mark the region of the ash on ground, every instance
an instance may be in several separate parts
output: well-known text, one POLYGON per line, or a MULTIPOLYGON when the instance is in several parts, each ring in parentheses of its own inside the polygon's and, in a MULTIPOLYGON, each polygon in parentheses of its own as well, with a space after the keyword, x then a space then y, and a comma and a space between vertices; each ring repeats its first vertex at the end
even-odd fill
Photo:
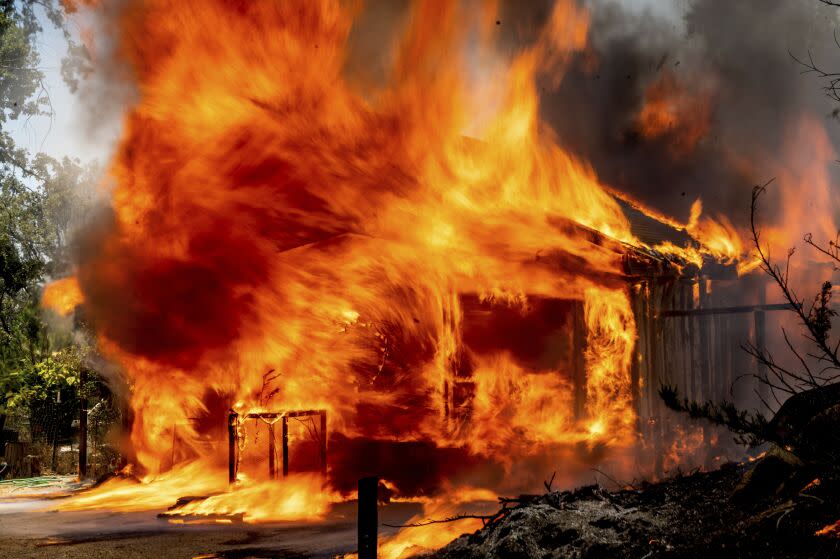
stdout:
POLYGON ((440 559, 504 558, 508 559, 561 558, 639 558, 643 559, 703 557, 762 558, 819 558, 840 557, 840 476, 810 477, 815 473, 790 466, 784 452, 770 452, 762 459, 750 464, 727 464, 718 471, 681 476, 658 483, 614 491, 595 485, 574 490, 520 498, 521 502, 474 534, 461 536, 444 548, 428 556, 440 559))

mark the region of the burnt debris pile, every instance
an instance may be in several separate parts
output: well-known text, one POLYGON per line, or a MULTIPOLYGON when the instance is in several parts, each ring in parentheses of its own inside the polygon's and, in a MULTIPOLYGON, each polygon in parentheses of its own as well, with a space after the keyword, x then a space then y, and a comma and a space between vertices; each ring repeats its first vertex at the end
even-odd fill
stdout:
POLYGON ((609 491, 596 484, 572 491, 552 492, 526 500, 476 533, 462 536, 431 556, 440 559, 574 557, 578 558, 617 557, 653 559, 659 557, 712 557, 765 558, 834 557, 840 550, 840 541, 831 529, 840 515, 840 503, 836 498, 840 482, 835 470, 826 477, 807 480, 804 469, 791 476, 784 460, 769 453, 763 459, 743 464, 730 463, 717 471, 680 476, 657 484, 646 484, 609 491))

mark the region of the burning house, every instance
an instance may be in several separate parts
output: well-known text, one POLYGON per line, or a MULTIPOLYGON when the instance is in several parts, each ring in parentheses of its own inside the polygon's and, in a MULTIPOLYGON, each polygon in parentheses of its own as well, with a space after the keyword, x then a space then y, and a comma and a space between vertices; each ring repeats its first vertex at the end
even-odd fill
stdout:
MULTIPOLYGON (((200 432, 201 448, 220 457, 224 451, 218 440, 219 417, 227 415, 228 480, 237 483, 241 467, 249 477, 273 479, 310 472, 328 475, 328 451, 345 468, 342 474, 331 470, 331 482, 336 490, 350 492, 357 478, 373 472, 387 480, 397 495, 416 495, 435 490, 448 477, 491 461, 497 447, 489 440, 484 448, 464 447, 463 437, 472 438, 490 413, 507 424, 508 433, 527 433, 525 425, 566 430, 546 445, 574 446, 574 454, 582 466, 604 460, 597 442, 617 420, 638 440, 631 463, 655 478, 676 464, 712 467, 722 451, 709 428, 694 431, 664 407, 657 393, 661 384, 673 384, 696 399, 724 398, 737 373, 756 365, 715 356, 738 356, 732 344, 752 339, 762 344, 765 312, 785 308, 761 302, 761 281, 739 273, 736 262, 700 252, 701 246, 681 228, 661 221, 624 202, 619 202, 637 242, 622 242, 573 220, 554 219, 551 226, 560 234, 576 240, 577 246, 621 264, 612 271, 599 270, 591 261, 564 250, 534 254, 525 265, 561 275, 570 269, 593 286, 628 298, 629 310, 619 319, 636 328, 623 345, 624 377, 598 378, 600 352, 613 349, 588 308, 587 291, 547 295, 463 292, 454 294, 460 317, 456 334, 458 345, 446 362, 438 390, 410 394, 406 376, 434 351, 413 337, 403 335, 400 324, 366 322, 350 311, 337 322, 337 335, 371 351, 372 356, 352 362, 348 373, 385 397, 403 390, 426 410, 422 420, 435 423, 437 432, 424 441, 404 434, 418 428, 414 418, 407 425, 379 423, 393 411, 373 402, 356 404, 357 434, 327 431, 327 409, 277 408, 273 398, 281 392, 282 373, 272 369, 262 375, 255 406, 247 407, 221 393, 206 401, 203 414, 174 421, 163 448, 172 458, 164 470, 195 458, 197 452, 178 430, 200 432), (488 387, 479 367, 501 354, 513 372, 506 385, 488 387), (431 465, 420 473, 404 469, 404 455, 431 465), (525 386, 548 388, 529 401, 525 386), (441 469, 440 464, 453 460, 450 469, 441 469)), ((538 447, 535 454, 566 452, 538 447)), ((317 242, 318 251, 336 241, 317 242)))
MULTIPOLYGON (((741 226, 695 202, 684 219, 664 215, 622 189, 642 172, 634 162, 594 165, 586 159, 590 130, 580 131, 575 107, 541 102, 562 93, 567 73, 594 85, 600 79, 599 60, 589 30, 605 23, 571 0, 559 0, 543 10, 540 28, 514 49, 507 44, 493 2, 472 15, 460 2, 418 2, 376 33, 378 58, 361 31, 382 22, 364 20, 343 2, 177 2, 163 0, 102 9, 98 16, 113 35, 101 54, 132 87, 121 138, 108 171, 109 205, 80 236, 75 275, 48 286, 44 302, 62 312, 81 304, 99 350, 118 370, 130 393, 125 455, 139 484, 118 477, 61 505, 64 510, 161 508, 191 494, 210 497, 185 503, 173 514, 236 515, 245 521, 323 518, 332 503, 353 497, 359 478, 378 476, 393 499, 433 499, 534 491, 555 469, 568 487, 588 478, 596 466, 619 479, 661 479, 676 468, 712 467, 742 452, 708 425, 698 426, 666 410, 657 391, 664 384, 691 398, 759 403, 763 388, 749 374, 761 370, 738 346, 766 347, 772 312, 787 308, 769 295, 741 226), (551 127, 544 120, 558 105, 571 114, 551 127), (580 146, 567 140, 568 131, 580 132, 580 146)), ((710 149, 715 83, 691 90, 662 57, 653 79, 635 92, 633 110, 622 116, 622 147, 660 150, 672 169, 690 169, 687 154, 710 149)), ((768 237, 785 240, 785 227, 768 227, 768 237)), ((728 151, 742 178, 748 166, 728 151)), ((804 118, 802 136, 819 137, 804 118)), ((815 177, 803 171, 788 182, 805 182, 815 177)))
POLYGON ((632 469, 637 434, 646 432, 661 462, 671 431, 655 395, 659 382, 675 381, 698 396, 728 385, 734 366, 715 362, 711 345, 737 340, 729 318, 711 314, 719 301, 718 278, 733 277, 743 251, 733 226, 695 212, 685 225, 616 198, 587 164, 561 148, 540 122, 536 76, 563 73, 568 57, 586 47, 588 16, 571 2, 558 2, 540 37, 514 57, 503 56, 488 45, 479 50, 498 74, 493 87, 474 89, 456 52, 467 39, 455 5, 444 14, 447 30, 431 32, 431 6, 420 4, 398 52, 387 88, 347 81, 345 45, 353 20, 330 2, 294 10, 279 5, 253 6, 231 19, 227 3, 209 3, 200 9, 150 6, 121 21, 135 31, 121 35, 120 52, 143 93, 126 118, 124 139, 110 171, 115 183, 110 214, 85 235, 76 278, 53 285, 47 299, 81 299, 104 352, 121 367, 131 387, 133 463, 144 473, 171 471, 196 460, 204 464, 208 484, 251 471, 250 478, 274 477, 278 471, 321 474, 325 462, 330 491, 347 494, 363 474, 377 473, 402 496, 432 494, 446 485, 493 479, 492 486, 533 484, 552 462, 574 463, 568 474, 607 459, 632 469), (202 30, 218 19, 249 40, 207 39, 202 30), (651 226, 668 229, 679 238, 644 239, 651 226), (162 25, 196 19, 195 35, 162 25), (473 102, 493 109, 479 120, 467 107, 473 102), (237 71, 198 72, 217 65, 237 71), (238 447, 250 439, 252 453, 238 447), (173 41, 182 47, 156 49, 173 41), (292 415, 312 411, 305 421, 292 415))

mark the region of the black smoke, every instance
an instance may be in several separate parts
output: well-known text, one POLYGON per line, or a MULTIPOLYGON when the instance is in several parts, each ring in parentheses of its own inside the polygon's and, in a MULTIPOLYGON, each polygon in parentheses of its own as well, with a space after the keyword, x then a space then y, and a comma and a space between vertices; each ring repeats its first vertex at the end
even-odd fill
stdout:
MULTIPOLYGON (((556 130, 563 145, 592 164, 602 181, 669 215, 686 220, 692 200, 701 197, 707 213, 725 215, 737 225, 746 225, 752 185, 776 176, 784 162, 779 158, 797 120, 806 115, 824 122, 832 141, 840 139, 840 123, 831 119, 837 104, 823 95, 818 78, 802 73, 803 68, 793 57, 807 58, 809 54, 830 68, 840 54, 832 36, 838 21, 837 10, 815 1, 769 2, 758 0, 698 0, 687 5, 680 20, 652 11, 631 10, 614 2, 589 2, 591 14, 590 51, 577 55, 558 89, 543 88, 542 109, 544 119, 556 130), (709 129, 690 152, 674 155, 672 136, 645 138, 636 131, 636 119, 643 105, 645 90, 668 72, 691 95, 711 91, 709 129)), ((771 205, 780 197, 771 195, 766 202, 768 212, 784 210, 771 205)), ((511 4, 507 9, 514 18, 518 9, 511 4)))

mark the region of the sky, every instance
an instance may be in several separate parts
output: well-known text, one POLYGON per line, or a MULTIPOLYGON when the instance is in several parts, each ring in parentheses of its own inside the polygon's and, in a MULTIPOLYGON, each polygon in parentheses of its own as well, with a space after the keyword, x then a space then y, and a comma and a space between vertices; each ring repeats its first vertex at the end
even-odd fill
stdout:
MULTIPOLYGON (((44 32, 39 35, 37 41, 41 62, 39 67, 44 74, 44 85, 52 104, 53 117, 43 116, 24 118, 9 122, 7 129, 19 147, 25 148, 32 153, 43 152, 58 158, 66 156, 80 159, 83 163, 95 161, 106 163, 119 135, 119 126, 108 118, 105 122, 89 115, 90 108, 76 95, 71 93, 61 76, 61 62, 67 53, 66 42, 61 32, 53 27, 45 17, 40 17, 44 32), (99 124, 92 130, 91 122, 99 124)), ((72 33, 78 36, 78 30, 71 21, 69 25, 72 33)))

